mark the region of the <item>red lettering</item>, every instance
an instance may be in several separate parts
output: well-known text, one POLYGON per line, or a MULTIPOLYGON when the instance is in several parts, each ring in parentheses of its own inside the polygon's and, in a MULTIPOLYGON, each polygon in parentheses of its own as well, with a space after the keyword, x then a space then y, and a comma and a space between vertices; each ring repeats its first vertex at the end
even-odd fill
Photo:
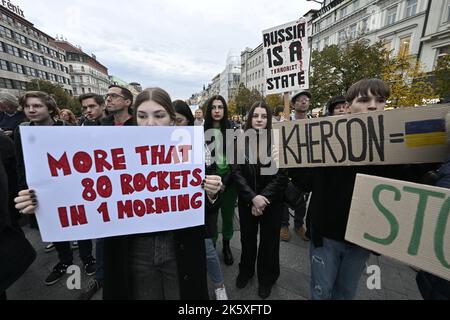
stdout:
POLYGON ((184 146, 179 146, 179 152, 181 152, 182 156, 182 163, 189 162, 189 151, 193 150, 192 149, 192 145, 182 145, 184 146))
POLYGON ((68 219, 67 208, 63 207, 59 208, 58 209, 58 213, 60 221, 62 228, 66 228, 69 227, 69 223, 68 219))
POLYGON ((80 173, 85 173, 89 172, 92 167, 93 162, 91 158, 88 153, 84 152, 79 152, 74 155, 73 159, 73 163, 74 169, 80 173))
POLYGON ((122 174, 120 177, 121 186, 122 194, 125 195, 133 194, 134 193, 134 189, 132 188, 130 184, 133 179, 133 178, 131 175, 127 174, 122 174))
POLYGON ((109 172, 112 168, 112 165, 108 162, 106 161, 107 155, 108 157, 107 152, 106 152, 102 150, 95 150, 94 153, 95 164, 96 168, 96 172, 100 173, 103 172, 104 172, 105 167, 109 172))
POLYGON ((170 185, 166 182, 166 178, 168 177, 169 173, 170 172, 158 172, 158 182, 159 190, 165 190, 169 189, 170 185))
POLYGON ((182 212, 183 211, 190 210, 189 195, 179 195, 178 198, 178 211, 182 212))
POLYGON ((202 185, 201 184, 203 179, 202 179, 201 175, 203 171, 203 170, 198 168, 194 170, 193 171, 192 173, 193 179, 190 183, 190 185, 194 187, 202 185))
POLYGON ((168 164, 179 164, 180 162, 178 155, 178 154, 175 147, 173 146, 171 146, 169 151, 167 155, 167 157, 165 161, 168 164))
POLYGON ((52 177, 58 177, 58 171, 56 170, 63 170, 64 177, 71 174, 71 170, 68 159, 66 153, 63 154, 59 160, 54 159, 51 155, 47 153, 48 161, 49 166, 52 177))
POLYGON ((125 213, 128 218, 132 218, 133 216, 133 208, 131 199, 124 202, 123 201, 119 201, 117 204, 118 208, 118 218, 121 220, 123 220, 125 216, 124 215, 125 213))
POLYGON ((98 213, 102 214, 103 221, 106 222, 110 222, 110 218, 109 216, 107 203, 105 202, 106 203, 102 203, 97 210, 98 212, 98 213))
POLYGON ((79 205, 81 206, 72 206, 70 207, 71 219, 72 226, 84 225, 88 223, 87 220, 85 208, 83 205, 79 205))
POLYGON ((119 148, 117 149, 113 149, 111 150, 113 165, 115 170, 126 170, 126 162, 123 148, 119 148))
POLYGON ((136 147, 136 153, 139 153, 141 157, 141 164, 144 165, 148 165, 148 160, 147 153, 150 149, 149 146, 144 146, 140 147, 136 147))
POLYGON ((162 164, 166 164, 168 163, 164 161, 165 150, 165 146, 163 145, 161 146, 153 146, 151 147, 152 165, 162 164))
POLYGON ((171 172, 170 177, 170 186, 171 190, 179 190, 181 189, 181 185, 180 176, 181 172, 171 172))
POLYGON ((94 182, 92 179, 88 178, 82 180, 82 185, 84 188, 84 190, 82 194, 83 199, 87 201, 94 201, 97 197, 96 193, 94 189, 94 182))
POLYGON ((151 181, 152 179, 157 177, 157 173, 155 172, 151 172, 148 177, 147 180, 147 189, 151 192, 155 192, 159 189, 156 187, 151 185, 151 181))
POLYGON ((147 209, 147 214, 154 214, 155 212, 154 205, 154 201, 151 199, 146 199, 145 201, 147 209))
POLYGON ((178 211, 177 208, 177 198, 178 197, 174 196, 169 197, 172 199, 170 199, 171 201, 171 211, 173 212, 178 211))
POLYGON ((101 176, 97 181, 97 192, 101 197, 105 198, 109 198, 112 194, 112 185, 111 181, 108 176, 101 176))
POLYGON ((202 205, 201 196, 202 198, 203 193, 195 193, 191 200, 191 207, 194 209, 199 209, 202 205))
POLYGON ((190 170, 184 170, 186 171, 181 171, 182 179, 182 186, 183 188, 187 188, 188 186, 188 178, 191 172, 190 170))
POLYGON ((134 213, 139 217, 143 217, 146 213, 146 208, 144 202, 143 202, 140 200, 135 200, 133 204, 134 213))
POLYGON ((138 173, 140 174, 135 175, 133 179, 133 186, 136 192, 140 192, 144 190, 146 187, 146 177, 142 174, 138 173))
POLYGON ((159 214, 167 212, 169 212, 169 208, 168 197, 163 197, 161 198, 155 198, 155 201, 156 213, 159 214))

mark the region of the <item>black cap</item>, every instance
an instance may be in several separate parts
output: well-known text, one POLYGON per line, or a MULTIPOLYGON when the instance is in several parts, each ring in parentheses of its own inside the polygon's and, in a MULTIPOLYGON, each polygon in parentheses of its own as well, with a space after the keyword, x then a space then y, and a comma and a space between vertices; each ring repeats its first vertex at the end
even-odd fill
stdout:
POLYGON ((293 96, 291 100, 291 103, 294 104, 296 99, 298 99, 296 98, 302 95, 306 95, 310 100, 312 97, 312 96, 310 92, 308 91, 302 91, 298 93, 293 96))
POLYGON ((346 101, 345 97, 341 95, 340 96, 336 96, 331 99, 330 100, 327 104, 327 109, 328 115, 332 115, 334 110, 334 107, 339 104, 341 103, 345 103, 346 101))

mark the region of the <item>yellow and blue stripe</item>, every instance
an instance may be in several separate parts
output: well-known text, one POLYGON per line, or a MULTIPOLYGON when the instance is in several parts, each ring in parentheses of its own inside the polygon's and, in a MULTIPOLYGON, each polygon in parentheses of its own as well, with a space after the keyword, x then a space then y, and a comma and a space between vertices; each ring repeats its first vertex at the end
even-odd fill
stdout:
POLYGON ((415 148, 429 146, 443 145, 447 144, 447 136, 445 128, 445 119, 431 119, 433 120, 428 120, 409 122, 405 123, 405 132, 406 144, 408 148, 415 148))

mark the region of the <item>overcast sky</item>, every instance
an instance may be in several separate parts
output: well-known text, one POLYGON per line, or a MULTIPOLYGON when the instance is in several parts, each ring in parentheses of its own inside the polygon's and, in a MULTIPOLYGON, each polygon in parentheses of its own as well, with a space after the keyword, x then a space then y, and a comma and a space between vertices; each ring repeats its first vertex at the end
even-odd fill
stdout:
POLYGON ((319 4, 302 0, 269 1, 265 0, 166 0, 162 1, 146 0, 119 1, 115 0, 73 0, 69 1, 51 0, 11 0, 24 11, 25 17, 39 29, 54 37, 61 34, 74 45, 80 45, 87 54, 94 53, 99 61, 109 69, 109 74, 114 75, 128 82, 139 82, 143 87, 158 86, 168 91, 173 98, 187 99, 193 93, 201 91, 203 85, 209 83, 214 76, 223 71, 228 53, 232 50, 239 53, 247 47, 256 48, 262 41, 262 30, 296 20, 311 9, 321 8, 319 4))

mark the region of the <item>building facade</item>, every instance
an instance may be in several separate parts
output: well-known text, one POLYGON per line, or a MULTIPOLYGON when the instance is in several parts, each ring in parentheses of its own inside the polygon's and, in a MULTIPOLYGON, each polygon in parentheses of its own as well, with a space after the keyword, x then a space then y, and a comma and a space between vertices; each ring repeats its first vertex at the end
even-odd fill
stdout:
POLYGON ((429 5, 429 10, 430 14, 426 26, 425 31, 422 37, 421 48, 419 52, 421 60, 426 67, 426 71, 429 72, 433 71, 436 65, 437 60, 444 55, 450 54, 450 0, 445 0, 441 1, 432 1, 429 5))
POLYGON ((252 50, 251 48, 246 48, 241 54, 241 82, 250 90, 256 89, 263 96, 265 96, 265 86, 264 63, 263 44, 261 43, 258 47, 252 50))
POLYGON ((74 96, 78 96, 87 93, 93 93, 103 95, 107 93, 110 82, 107 68, 98 61, 94 55, 89 55, 82 51, 81 48, 76 47, 68 42, 63 40, 55 40, 55 45, 57 46, 66 52, 67 60, 74 96))
POLYGON ((432 71, 438 55, 448 51, 448 47, 450 43, 449 14, 449 0, 434 1, 430 0, 336 0, 332 1, 328 0, 313 17, 312 39, 312 49, 321 51, 327 46, 334 44, 343 44, 361 38, 367 39, 372 43, 382 41, 385 47, 395 55, 402 53, 419 58, 427 71, 432 71))
POLYGON ((231 50, 227 56, 226 66, 224 71, 220 75, 220 94, 228 101, 232 100, 236 96, 240 81, 241 69, 240 57, 237 52, 231 50))
POLYGON ((54 43, 54 39, 43 32, 34 27, 34 24, 25 19, 23 12, 17 6, 11 5, 14 10, 10 9, 2 5, 0 8, 0 90, 8 92, 18 96, 24 93, 26 89, 26 84, 33 79, 42 79, 62 86, 68 94, 73 94, 68 67, 66 63, 66 55, 65 51, 57 47, 54 43))

